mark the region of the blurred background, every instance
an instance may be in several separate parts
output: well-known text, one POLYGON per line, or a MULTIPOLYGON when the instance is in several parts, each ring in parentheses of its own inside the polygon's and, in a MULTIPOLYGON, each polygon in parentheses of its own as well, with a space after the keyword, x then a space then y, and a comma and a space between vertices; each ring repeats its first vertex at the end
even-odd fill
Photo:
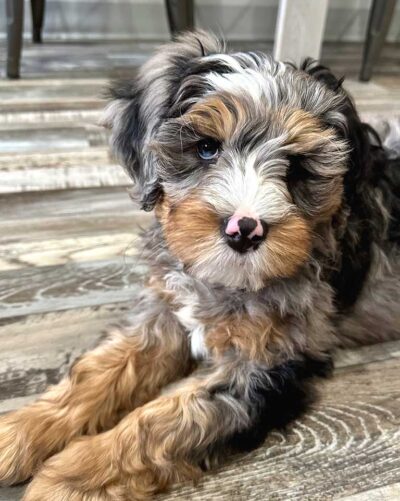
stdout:
MULTIPOLYGON (((25 48, 22 60, 22 73, 26 76, 39 76, 46 72, 75 72, 87 75, 115 71, 141 62, 153 45, 168 40, 171 32, 167 11, 168 4, 177 11, 177 28, 184 28, 188 18, 186 10, 193 9, 192 22, 197 27, 212 30, 234 44, 251 44, 271 51, 277 31, 278 10, 288 9, 294 18, 298 18, 304 10, 304 19, 297 19, 293 41, 298 45, 302 34, 302 21, 307 20, 307 37, 316 26, 321 27, 322 58, 329 63, 336 63, 339 70, 345 69, 355 74, 360 67, 362 46, 367 38, 367 28, 373 5, 379 10, 375 24, 381 25, 383 12, 387 8, 390 19, 383 39, 389 46, 400 42, 400 3, 396 5, 396 0, 281 0, 199 0, 195 1, 175 0, 170 1, 154 0, 0 0, 0 40, 5 43, 7 30, 6 21, 6 3, 15 6, 20 3, 25 3, 25 17, 23 25, 25 48), (36 19, 44 12, 43 36, 47 49, 35 50, 29 42, 32 38, 32 22, 30 12, 30 4, 36 7, 36 19), (92 46, 90 51, 88 44, 100 44, 101 48, 92 46), (82 44, 82 54, 76 44, 82 44)), ((389 51, 385 51, 378 65, 378 72, 395 70, 395 61, 390 62, 389 51)), ((0 62, 4 63, 5 53, 3 49, 0 62)), ((0 74, 4 75, 5 68, 3 63, 0 74)))
MULTIPOLYGON (((166 41, 170 35, 164 0, 46 0, 46 14, 44 30, 46 40, 95 40, 166 41)), ((237 40, 273 42, 274 36, 279 0, 195 0, 195 17, 197 26, 223 33, 228 39, 237 40)), ((324 38, 325 42, 364 42, 368 18, 372 0, 329 0, 324 38)), ((393 16, 393 22, 387 37, 389 42, 400 41, 400 8, 397 8, 393 16)), ((31 26, 30 17, 26 15, 25 26, 26 39, 30 38, 31 26)), ((4 40, 6 31, 5 17, 1 15, 0 32, 4 40)), ((4 13, 6 0, 2 0, 0 4, 4 13)), ((26 1, 26 6, 28 10, 30 1, 26 1)))

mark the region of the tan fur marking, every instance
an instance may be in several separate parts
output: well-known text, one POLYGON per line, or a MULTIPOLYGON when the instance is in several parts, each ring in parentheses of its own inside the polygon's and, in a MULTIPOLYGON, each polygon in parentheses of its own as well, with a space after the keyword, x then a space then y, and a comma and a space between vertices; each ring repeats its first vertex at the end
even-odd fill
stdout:
POLYGON ((232 315, 222 321, 216 322, 207 332, 205 341, 208 348, 215 356, 220 357, 233 348, 240 353, 242 357, 253 360, 261 361, 269 363, 275 362, 274 357, 276 348, 284 344, 284 340, 285 334, 282 322, 276 317, 264 315, 251 316, 247 314, 240 313, 236 315, 232 315))
POLYGON ((196 130, 202 135, 212 137, 222 142, 226 141, 233 136, 236 130, 240 130, 241 126, 246 120, 246 113, 242 104, 239 100, 230 96, 223 99, 220 97, 211 97, 193 106, 190 110, 184 117, 185 122, 189 121, 196 130), (229 101, 230 107, 226 106, 229 101))
POLYGON ((293 215, 276 225, 271 226, 265 245, 266 252, 264 252, 265 262, 264 269, 266 274, 266 278, 288 277, 294 274, 297 270, 309 257, 311 246, 311 230, 308 222, 303 218, 293 215))
POLYGON ((336 136, 333 130, 324 128, 318 118, 301 109, 283 108, 275 113, 272 118, 281 124, 283 130, 287 132, 286 144, 290 144, 292 153, 303 154, 311 152, 328 141, 336 140, 336 136))
POLYGON ((174 205, 165 197, 157 211, 157 215, 163 227, 164 235, 170 249, 174 255, 187 265, 193 264, 197 260, 213 246, 219 233, 219 222, 217 214, 195 195, 195 194, 174 205))
POLYGON ((154 291, 157 296, 162 300, 167 303, 172 307, 175 299, 175 295, 173 291, 167 289, 164 279, 156 275, 151 275, 147 281, 146 286, 154 291))

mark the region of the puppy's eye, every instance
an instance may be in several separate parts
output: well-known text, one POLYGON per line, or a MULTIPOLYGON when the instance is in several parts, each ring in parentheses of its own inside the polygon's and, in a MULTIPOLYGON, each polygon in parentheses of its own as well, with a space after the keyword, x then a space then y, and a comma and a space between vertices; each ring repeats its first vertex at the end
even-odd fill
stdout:
POLYGON ((316 176, 305 168, 305 160, 303 156, 298 155, 288 156, 289 165, 287 173, 287 179, 289 183, 294 183, 307 181, 314 178, 316 176))
POLYGON ((211 138, 207 138, 202 140, 198 142, 197 147, 197 152, 199 157, 203 160, 209 161, 217 158, 220 152, 220 146, 221 146, 219 142, 211 138))

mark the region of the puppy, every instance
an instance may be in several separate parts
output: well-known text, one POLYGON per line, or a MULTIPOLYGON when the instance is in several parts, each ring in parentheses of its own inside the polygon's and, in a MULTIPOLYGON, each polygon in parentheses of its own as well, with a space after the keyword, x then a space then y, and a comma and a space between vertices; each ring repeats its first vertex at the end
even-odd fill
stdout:
POLYGON ((3 484, 19 483, 35 475, 24 499, 31 501, 110 501, 142 499, 178 481, 198 478, 201 472, 230 452, 256 447, 270 429, 283 426, 303 412, 312 398, 315 378, 328 374, 331 366, 330 355, 337 346, 391 339, 399 333, 398 301, 400 290, 399 228, 400 204, 400 134, 391 125, 384 126, 383 141, 371 127, 361 122, 352 101, 329 70, 309 60, 298 69, 256 52, 228 54, 212 36, 200 32, 185 35, 163 48, 144 65, 136 79, 114 86, 104 122, 112 129, 112 148, 136 183, 136 193, 144 210, 155 210, 156 224, 144 234, 143 255, 150 269, 146 285, 125 325, 110 334, 109 340, 74 363, 69 376, 37 402, 0 419, 0 479, 3 484))

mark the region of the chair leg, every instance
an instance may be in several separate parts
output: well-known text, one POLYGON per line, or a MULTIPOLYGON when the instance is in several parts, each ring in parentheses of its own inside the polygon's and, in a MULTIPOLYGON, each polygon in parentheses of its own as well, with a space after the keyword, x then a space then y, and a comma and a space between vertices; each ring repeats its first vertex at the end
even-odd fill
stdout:
POLYGON ((7 39, 7 67, 6 71, 9 78, 19 78, 20 74, 20 61, 22 46, 23 16, 23 8, 24 10, 23 0, 6 0, 7 39))
POLYGON ((194 0, 166 0, 166 5, 169 24, 171 35, 175 35, 180 32, 187 30, 193 29, 194 25, 194 0))
POLYGON ((362 81, 369 81, 372 75, 373 67, 379 56, 387 35, 393 15, 396 3, 396 0, 374 0, 369 18, 366 39, 364 48, 362 65, 359 79, 362 81))
POLYGON ((32 24, 32 38, 34 43, 42 43, 42 31, 44 15, 45 7, 45 0, 31 0, 32 24))

